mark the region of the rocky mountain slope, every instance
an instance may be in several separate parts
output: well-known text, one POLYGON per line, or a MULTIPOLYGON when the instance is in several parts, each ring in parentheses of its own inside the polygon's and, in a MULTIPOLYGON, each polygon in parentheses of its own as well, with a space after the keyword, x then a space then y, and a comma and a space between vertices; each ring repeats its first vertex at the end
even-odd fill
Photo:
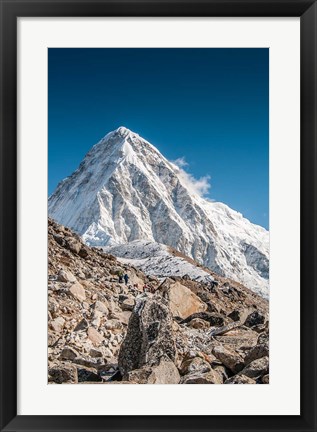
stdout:
POLYGON ((194 281, 188 276, 159 279, 154 276, 147 276, 135 267, 121 263, 113 256, 97 248, 86 246, 78 235, 49 219, 48 231, 48 382, 55 383, 143 384, 147 383, 202 384, 264 384, 269 382, 268 302, 240 284, 214 274, 212 281, 194 281), (128 284, 119 283, 117 274, 121 271, 129 276, 128 284))
POLYGON ((183 170, 167 160, 155 147, 135 133, 121 127, 107 135, 89 151, 77 170, 69 177, 62 181, 49 199, 49 215, 63 225, 68 226, 82 236, 87 244, 93 246, 113 246, 141 240, 167 245, 192 258, 219 274, 236 280, 264 296, 268 297, 269 278, 269 233, 263 228, 251 223, 240 214, 221 203, 208 201, 197 194, 188 176, 183 170))

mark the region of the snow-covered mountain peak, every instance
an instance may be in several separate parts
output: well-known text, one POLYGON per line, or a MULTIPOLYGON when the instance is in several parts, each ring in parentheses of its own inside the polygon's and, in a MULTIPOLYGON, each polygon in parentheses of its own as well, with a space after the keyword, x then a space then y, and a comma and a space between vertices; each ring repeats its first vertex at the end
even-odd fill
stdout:
POLYGON ((129 162, 135 162, 135 158, 142 159, 144 163, 148 159, 155 159, 158 157, 165 161, 165 163, 171 165, 157 149, 157 148, 143 138, 138 134, 123 126, 120 127, 109 133, 104 137, 95 145, 91 149, 86 156, 83 162, 91 159, 96 164, 103 164, 112 160, 117 160, 118 165, 123 162, 125 156, 131 156, 128 159, 129 162))
POLYGON ((262 292, 268 291, 269 234, 265 229, 251 223, 240 214, 221 203, 206 201, 199 193, 201 186, 181 169, 169 161, 150 143, 137 134, 121 126, 114 131, 109 133, 90 150, 76 171, 69 177, 61 182, 54 193, 49 199, 49 215, 57 221, 71 228, 81 235, 87 244, 98 246, 110 246, 124 244, 138 240, 143 240, 160 243, 174 248, 208 267, 220 275, 235 279, 252 289, 262 292))
POLYGON ((121 126, 117 128, 116 131, 117 133, 123 135, 121 136, 125 136, 125 135, 130 133, 133 131, 131 131, 127 128, 125 126, 121 126))
POLYGON ((123 126, 121 126, 115 130, 114 133, 115 133, 125 138, 126 137, 129 135, 137 135, 134 132, 127 128, 123 126))

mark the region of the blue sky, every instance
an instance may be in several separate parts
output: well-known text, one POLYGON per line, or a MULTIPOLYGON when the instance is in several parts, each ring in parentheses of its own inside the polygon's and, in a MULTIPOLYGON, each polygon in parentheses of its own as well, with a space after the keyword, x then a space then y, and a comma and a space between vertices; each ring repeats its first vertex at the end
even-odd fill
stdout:
POLYGON ((123 125, 138 133, 158 148, 164 156, 171 160, 182 158, 189 164, 184 168, 196 178, 210 176, 210 186, 207 197, 227 204, 253 222, 268 228, 269 147, 269 49, 60 49, 50 48, 48 57, 49 83, 48 113, 49 127, 49 195, 53 192, 59 181, 72 173, 92 146, 111 130, 123 125))

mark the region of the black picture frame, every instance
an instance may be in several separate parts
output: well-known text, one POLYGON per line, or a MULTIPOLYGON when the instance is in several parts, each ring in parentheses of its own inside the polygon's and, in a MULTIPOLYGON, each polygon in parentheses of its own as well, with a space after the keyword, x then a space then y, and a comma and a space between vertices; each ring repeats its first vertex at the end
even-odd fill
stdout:
POLYGON ((305 0, 176 0, 169 1, 129 0, 68 0, 64 1, 0 0, 1 14, 1 103, 0 107, 1 121, 0 225, 1 303, 1 381, 0 386, 1 402, 0 407, 1 431, 138 431, 174 431, 178 430, 217 431, 316 431, 316 354, 317 350, 316 325, 316 195, 316 175, 317 95, 316 91, 317 69, 317 1, 305 0), (301 414, 292 416, 83 416, 27 416, 17 415, 17 241, 17 116, 17 17, 56 17, 127 16, 154 16, 275 17, 300 17, 301 57, 301 186, 301 386, 301 414))

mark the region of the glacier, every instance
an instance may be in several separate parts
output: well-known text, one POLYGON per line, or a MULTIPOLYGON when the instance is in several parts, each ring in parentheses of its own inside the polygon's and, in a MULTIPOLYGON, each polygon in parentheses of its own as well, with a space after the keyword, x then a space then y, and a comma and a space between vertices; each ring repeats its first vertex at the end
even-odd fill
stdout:
POLYGON ((252 290, 267 298, 269 294, 269 232, 264 228, 254 224, 223 203, 207 200, 190 187, 182 169, 165 158, 157 148, 137 134, 124 127, 120 127, 109 133, 91 148, 75 172, 69 177, 60 182, 53 194, 48 198, 48 214, 59 223, 68 226, 79 234, 89 246, 112 247, 138 241, 146 241, 170 246, 222 276, 236 280, 252 290))
POLYGON ((188 258, 169 246, 153 242, 149 242, 144 240, 137 240, 132 242, 120 245, 104 247, 105 252, 115 256, 119 262, 138 268, 147 275, 151 276, 155 276, 161 279, 175 276, 182 277, 187 276, 192 280, 207 283, 215 280, 211 271, 198 265, 195 261, 188 258))

